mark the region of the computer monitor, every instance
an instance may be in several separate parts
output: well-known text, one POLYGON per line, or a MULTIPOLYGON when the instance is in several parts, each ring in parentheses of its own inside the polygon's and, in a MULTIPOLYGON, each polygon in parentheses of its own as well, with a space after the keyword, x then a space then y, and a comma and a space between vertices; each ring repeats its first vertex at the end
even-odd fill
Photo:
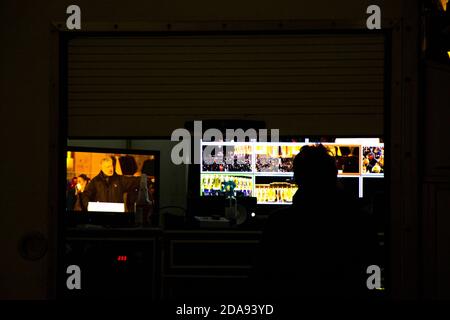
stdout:
POLYGON ((117 149, 77 147, 68 147, 66 151, 66 210, 70 212, 89 212, 134 213, 138 199, 141 180, 141 176, 146 179, 147 196, 146 200, 150 201, 156 212, 159 202, 159 151, 147 150, 117 149))
POLYGON ((229 181, 233 181, 236 186, 236 196, 246 197, 251 196, 256 197, 258 205, 291 205, 293 197, 298 188, 293 179, 293 160, 303 147, 321 142, 335 158, 338 171, 338 182, 356 197, 364 198, 364 181, 368 179, 379 179, 384 177, 384 143, 378 138, 367 138, 313 139, 305 138, 296 140, 302 142, 260 142, 256 141, 248 142, 211 142, 201 141, 200 197, 223 196, 225 192, 223 186, 229 181))

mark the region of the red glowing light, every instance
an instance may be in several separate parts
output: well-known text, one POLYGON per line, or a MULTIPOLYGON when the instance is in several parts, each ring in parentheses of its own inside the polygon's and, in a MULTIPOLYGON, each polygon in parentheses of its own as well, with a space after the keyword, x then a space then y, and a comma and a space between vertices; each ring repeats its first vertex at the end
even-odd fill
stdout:
POLYGON ((117 261, 127 261, 127 256, 125 255, 119 255, 121 256, 117 256, 117 261))

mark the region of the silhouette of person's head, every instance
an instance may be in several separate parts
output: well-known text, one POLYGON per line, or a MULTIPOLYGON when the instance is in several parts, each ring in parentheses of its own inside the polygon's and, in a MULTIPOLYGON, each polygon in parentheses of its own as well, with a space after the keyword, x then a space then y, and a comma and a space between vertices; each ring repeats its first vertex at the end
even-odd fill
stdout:
POLYGON ((295 158, 293 163, 294 179, 300 190, 307 193, 312 193, 324 191, 331 191, 336 188, 337 176, 337 168, 335 159, 323 145, 319 144, 320 145, 308 146, 303 146, 295 158))
POLYGON ((141 170, 143 174, 146 174, 147 176, 151 176, 155 174, 154 171, 155 162, 151 160, 148 159, 143 162, 142 170, 141 170))
POLYGON ((137 164, 135 159, 133 156, 125 155, 127 156, 122 156, 119 158, 119 162, 122 172, 123 175, 134 175, 137 171, 137 164))

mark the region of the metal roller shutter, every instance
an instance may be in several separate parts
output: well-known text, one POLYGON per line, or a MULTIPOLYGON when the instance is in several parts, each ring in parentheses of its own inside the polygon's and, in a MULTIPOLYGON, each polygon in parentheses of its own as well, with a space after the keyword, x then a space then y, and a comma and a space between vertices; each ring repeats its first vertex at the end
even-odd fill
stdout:
POLYGON ((226 119, 242 119, 265 120, 268 128, 280 128, 280 134, 379 135, 383 133, 385 42, 382 34, 287 34, 283 35, 194 35, 138 36, 87 36, 75 38, 69 41, 68 54, 68 116, 69 136, 169 136, 174 129, 182 127, 187 120, 226 119))

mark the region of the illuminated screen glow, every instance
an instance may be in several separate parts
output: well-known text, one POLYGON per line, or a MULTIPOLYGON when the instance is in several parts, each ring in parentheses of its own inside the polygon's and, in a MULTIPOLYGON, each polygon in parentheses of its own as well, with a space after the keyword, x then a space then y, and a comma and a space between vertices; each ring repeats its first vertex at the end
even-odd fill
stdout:
MULTIPOLYGON (((303 146, 317 144, 306 142, 217 142, 207 142, 201 141, 201 157, 202 161, 200 177, 200 196, 216 196, 223 195, 222 185, 230 180, 234 182, 236 186, 235 190, 237 196, 256 196, 258 204, 291 204, 293 196, 299 187, 293 182, 293 160, 303 146), (218 147, 212 153, 212 147, 218 147)), ((344 182, 351 181, 357 184, 358 197, 362 198, 364 194, 363 187, 366 179, 379 178, 384 178, 384 144, 377 138, 346 138, 322 143, 335 158, 338 171, 338 178, 344 182)))

